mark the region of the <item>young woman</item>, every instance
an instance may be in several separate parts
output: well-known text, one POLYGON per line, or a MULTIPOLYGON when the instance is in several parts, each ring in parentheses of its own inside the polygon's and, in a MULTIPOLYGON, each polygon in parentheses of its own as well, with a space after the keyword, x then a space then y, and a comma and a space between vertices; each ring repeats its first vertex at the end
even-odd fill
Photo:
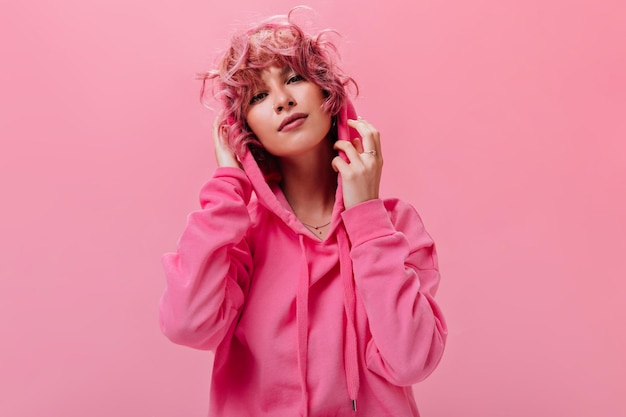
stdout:
POLYGON ((285 15, 269 19, 233 39, 217 70, 206 73, 205 80, 212 80, 223 109, 216 120, 213 134, 218 168, 200 192, 201 209, 190 214, 176 251, 162 256, 168 284, 160 303, 160 322, 163 333, 175 343, 215 351, 210 408, 210 416, 419 416, 410 386, 431 374, 442 356, 447 333, 442 313, 433 299, 439 280, 435 247, 415 209, 398 199, 379 199, 379 185, 383 163, 379 131, 368 121, 358 118, 345 90, 352 80, 341 72, 334 61, 334 46, 321 35, 307 35, 285 15))

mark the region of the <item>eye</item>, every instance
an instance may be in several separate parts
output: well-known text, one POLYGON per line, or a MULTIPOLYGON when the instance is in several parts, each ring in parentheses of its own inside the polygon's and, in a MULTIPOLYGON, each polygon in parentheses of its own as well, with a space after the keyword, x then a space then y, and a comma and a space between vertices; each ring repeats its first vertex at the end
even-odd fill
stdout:
POLYGON ((290 77, 289 78, 287 82, 288 84, 293 83, 304 80, 304 77, 300 76, 302 75, 295 74, 290 77))
POLYGON ((267 93, 265 92, 260 92, 262 93, 258 93, 252 96, 250 100, 250 104, 254 104, 260 101, 267 96, 267 93))

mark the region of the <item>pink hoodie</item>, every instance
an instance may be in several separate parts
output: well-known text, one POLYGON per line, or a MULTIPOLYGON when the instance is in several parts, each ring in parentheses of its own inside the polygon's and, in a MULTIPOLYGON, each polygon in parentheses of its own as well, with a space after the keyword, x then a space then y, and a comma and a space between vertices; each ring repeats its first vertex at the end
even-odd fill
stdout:
MULTIPOLYGON (((443 353, 447 332, 444 319, 433 298, 440 280, 434 244, 415 209, 398 199, 366 201, 345 211, 339 181, 329 234, 324 242, 319 240, 297 220, 278 184, 266 182, 253 156, 249 153, 242 158, 243 169, 221 167, 203 187, 200 194, 201 210, 191 213, 175 252, 162 256, 168 284, 160 302, 160 322, 163 333, 174 342, 196 348, 216 350, 211 391, 210 416, 220 417, 295 416, 419 416, 410 385, 426 378, 436 367, 443 353)), ((349 102, 338 118, 339 138, 355 137, 358 133, 347 130, 346 117, 357 118, 349 102)))

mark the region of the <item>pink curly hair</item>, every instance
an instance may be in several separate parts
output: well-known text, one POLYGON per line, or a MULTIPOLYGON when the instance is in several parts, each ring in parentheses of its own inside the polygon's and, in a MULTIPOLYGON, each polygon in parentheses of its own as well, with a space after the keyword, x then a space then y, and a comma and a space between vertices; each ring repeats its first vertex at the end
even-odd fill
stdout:
POLYGON ((255 135, 248 127, 245 117, 254 88, 259 83, 261 71, 271 65, 290 67, 294 71, 306 79, 316 84, 323 90, 325 97, 323 109, 333 117, 337 115, 347 99, 347 86, 352 83, 358 95, 358 86, 352 78, 345 75, 336 63, 338 56, 335 45, 324 36, 330 31, 323 31, 314 36, 306 33, 290 19, 293 9, 288 14, 271 17, 248 30, 233 36, 229 47, 222 57, 217 68, 198 76, 202 80, 201 99, 204 100, 207 81, 213 81, 213 96, 223 104, 223 110, 217 122, 219 126, 226 126, 229 145, 240 157, 248 146, 266 173, 270 168, 271 162, 255 135))

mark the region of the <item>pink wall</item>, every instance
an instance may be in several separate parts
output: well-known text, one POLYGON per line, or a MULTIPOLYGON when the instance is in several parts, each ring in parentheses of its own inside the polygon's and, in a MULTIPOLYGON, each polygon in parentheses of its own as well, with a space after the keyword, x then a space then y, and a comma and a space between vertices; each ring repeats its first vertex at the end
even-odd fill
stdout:
MULTIPOLYGON (((625 364, 626 187, 626 28, 623 1, 385 1, 386 6, 367 6, 367 1, 310 1, 319 16, 316 25, 335 27, 345 36, 341 46, 346 67, 360 83, 362 94, 357 103, 361 113, 381 129, 386 161, 383 182, 384 195, 398 195, 417 205, 439 246, 443 279, 439 299, 450 325, 449 347, 438 371, 415 388, 424 417, 626 416, 624 393, 625 364)), ((209 67, 214 51, 223 47, 234 24, 289 10, 295 3, 282 0, 225 2, 219 9, 207 1, 3 1, 0 7, 0 139, 0 187, 3 197, 0 220, 0 391, 0 416, 109 417, 199 417, 207 414, 210 354, 172 345, 158 332, 157 303, 164 284, 159 254, 173 249, 188 212, 197 207, 197 191, 215 167, 209 137, 212 115, 198 104, 195 73, 209 67)))

